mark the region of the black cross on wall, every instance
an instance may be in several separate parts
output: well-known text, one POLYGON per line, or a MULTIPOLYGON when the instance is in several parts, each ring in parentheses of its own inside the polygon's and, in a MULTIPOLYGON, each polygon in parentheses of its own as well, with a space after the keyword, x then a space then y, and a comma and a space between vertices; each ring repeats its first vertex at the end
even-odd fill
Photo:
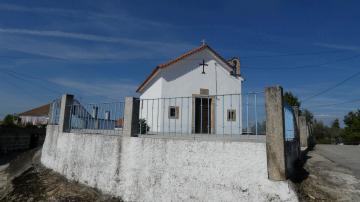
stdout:
POLYGON ((202 65, 203 70, 202 68, 202 74, 205 74, 204 67, 209 65, 207 63, 206 65, 204 58, 202 63, 199 64, 202 65))

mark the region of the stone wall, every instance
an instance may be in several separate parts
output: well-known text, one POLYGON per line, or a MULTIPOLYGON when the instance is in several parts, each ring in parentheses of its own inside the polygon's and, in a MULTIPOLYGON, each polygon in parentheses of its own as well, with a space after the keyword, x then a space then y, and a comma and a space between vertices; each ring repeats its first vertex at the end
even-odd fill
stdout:
POLYGON ((287 181, 274 181, 268 180, 265 143, 251 142, 191 140, 116 136, 93 134, 62 133, 58 126, 48 125, 47 134, 43 148, 41 162, 47 167, 56 171, 70 179, 83 183, 107 193, 120 197, 126 201, 269 201, 273 200, 280 201, 297 201, 296 194, 287 181))
POLYGON ((45 132, 46 132, 44 128, 30 128, 10 127, 6 127, 0 126, 0 153, 5 153, 15 151, 24 150, 28 149, 33 148, 42 144, 45 138, 45 132))

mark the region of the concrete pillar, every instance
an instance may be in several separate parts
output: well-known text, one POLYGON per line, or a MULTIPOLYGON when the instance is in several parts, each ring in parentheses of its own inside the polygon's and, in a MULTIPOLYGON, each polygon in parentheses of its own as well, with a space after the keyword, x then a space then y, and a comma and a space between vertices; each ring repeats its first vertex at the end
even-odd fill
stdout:
POLYGON ((300 116, 299 119, 299 125, 300 141, 300 146, 303 147, 308 147, 308 140, 309 132, 306 120, 306 117, 304 116, 300 116))
POLYGON ((300 107, 296 106, 291 107, 293 108, 295 118, 297 127, 298 129, 299 121, 299 108, 300 107))
POLYGON ((122 133, 126 136, 137 136, 139 131, 139 113, 140 101, 138 98, 130 97, 126 97, 125 100, 124 119, 124 133, 122 133))
POLYGON ((283 97, 283 89, 279 86, 274 87, 269 87, 265 89, 265 97, 266 119, 266 142, 267 158, 267 162, 268 178, 272 180, 286 180, 286 171, 285 148, 285 124, 284 120, 283 97))
POLYGON ((74 104, 73 103, 74 96, 69 94, 64 94, 61 99, 60 111, 59 118, 59 130, 62 132, 68 132, 70 128, 70 109, 71 109, 70 105, 74 104))
POLYGON ((299 129, 299 113, 300 115, 299 107, 297 106, 293 106, 293 108, 295 119, 295 128, 294 126, 295 132, 295 136, 297 143, 297 158, 300 158, 301 156, 300 140, 299 129))

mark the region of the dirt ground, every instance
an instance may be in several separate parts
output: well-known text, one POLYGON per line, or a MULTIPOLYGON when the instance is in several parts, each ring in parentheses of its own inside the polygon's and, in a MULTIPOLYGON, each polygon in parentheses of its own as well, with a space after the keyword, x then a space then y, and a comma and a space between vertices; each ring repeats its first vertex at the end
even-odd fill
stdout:
POLYGON ((90 201, 105 202, 118 202, 123 200, 116 198, 106 195, 95 189, 82 185, 78 183, 69 181, 60 175, 44 167, 39 164, 40 155, 40 151, 30 151, 14 160, 7 166, 0 166, 0 202, 19 202, 25 201, 29 202, 34 201, 47 201, 86 202, 90 201))
POLYGON ((300 201, 352 201, 356 202, 360 201, 360 180, 355 177, 354 173, 350 170, 339 165, 322 156, 315 148, 314 150, 309 152, 305 155, 306 161, 303 171, 302 171, 304 178, 301 182, 297 183, 300 201))

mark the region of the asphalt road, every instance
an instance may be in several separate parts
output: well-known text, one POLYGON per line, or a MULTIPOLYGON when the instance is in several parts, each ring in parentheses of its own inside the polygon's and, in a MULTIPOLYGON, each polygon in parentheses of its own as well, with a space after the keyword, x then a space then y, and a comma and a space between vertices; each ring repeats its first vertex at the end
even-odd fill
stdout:
POLYGON ((323 156, 333 162, 341 166, 349 169, 352 170, 356 178, 360 179, 360 147, 359 145, 355 146, 351 145, 325 145, 317 144, 315 149, 316 153, 317 153, 323 156))

